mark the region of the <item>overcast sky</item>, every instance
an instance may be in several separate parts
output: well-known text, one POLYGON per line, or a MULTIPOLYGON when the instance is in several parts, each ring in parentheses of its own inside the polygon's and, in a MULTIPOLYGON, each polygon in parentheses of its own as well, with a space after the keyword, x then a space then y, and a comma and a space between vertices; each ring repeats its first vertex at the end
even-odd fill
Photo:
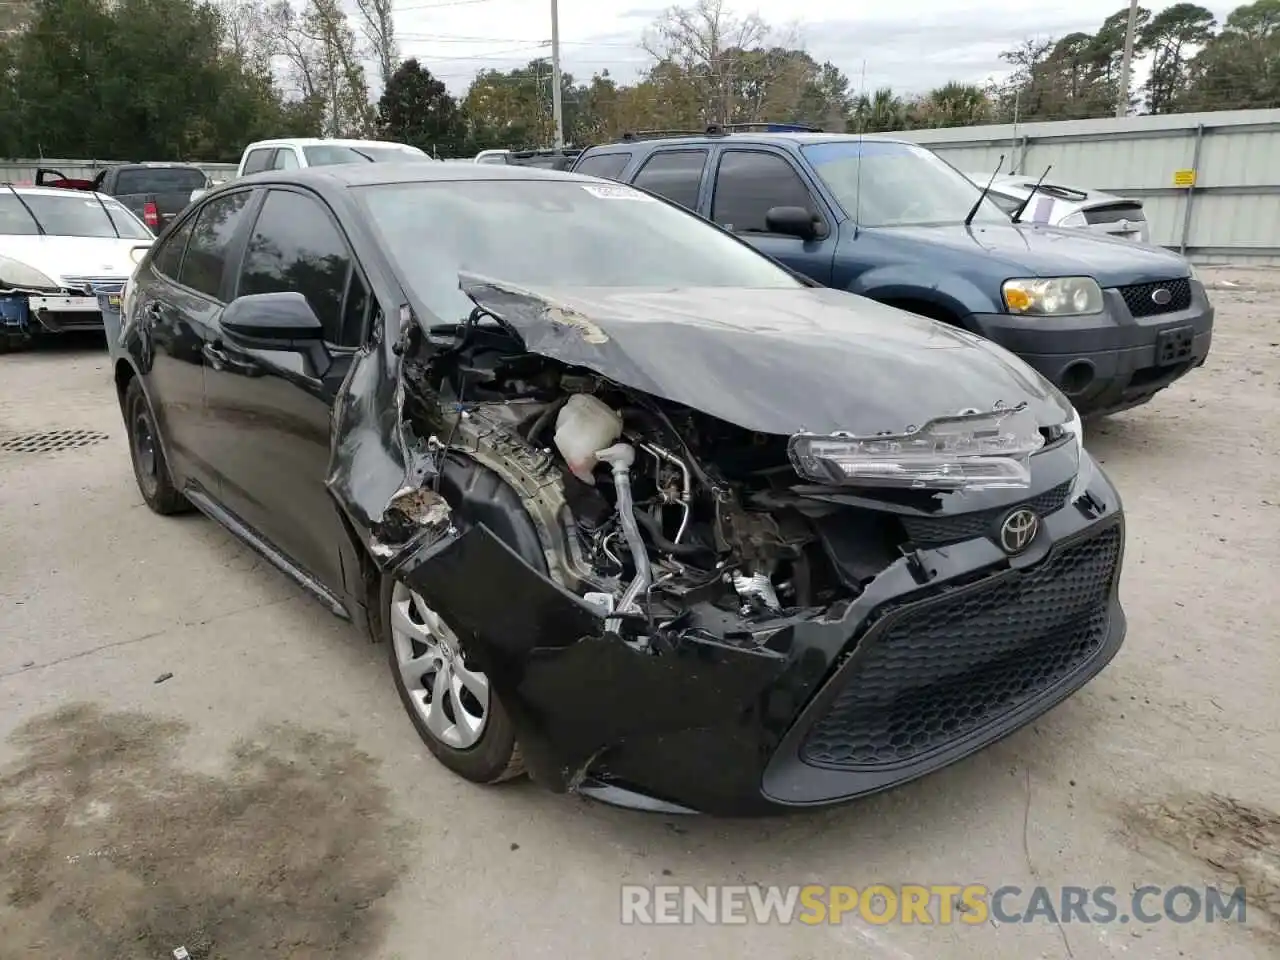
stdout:
MULTIPOLYGON (((864 13, 851 0, 729 0, 728 7, 739 13, 757 11, 770 25, 780 28, 797 25, 803 45, 816 60, 836 63, 859 89, 864 60, 868 90, 887 85, 903 92, 921 93, 951 80, 979 83, 1005 70, 998 54, 1032 36, 1058 36, 1075 31, 1094 32, 1107 16, 1124 6, 1123 0, 1074 0, 1060 8, 1010 0, 908 0, 898 4, 876 4, 864 13)), ((549 52, 550 0, 397 0, 394 10, 402 57, 417 57, 455 93, 462 93, 478 69, 511 69, 549 52)), ((639 38, 667 5, 646 0, 558 0, 563 69, 583 80, 606 68, 618 80, 629 81, 649 62, 639 38)), ((1232 7, 1208 4, 1221 19, 1232 7)), ((1154 1, 1143 5, 1156 11, 1172 4, 1154 1)))

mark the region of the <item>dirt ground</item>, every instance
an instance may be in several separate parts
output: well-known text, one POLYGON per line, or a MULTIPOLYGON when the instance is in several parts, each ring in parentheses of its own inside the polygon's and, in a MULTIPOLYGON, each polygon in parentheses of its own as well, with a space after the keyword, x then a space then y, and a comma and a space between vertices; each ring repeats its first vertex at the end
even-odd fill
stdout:
POLYGON ((827 958, 1255 958, 1280 956, 1280 597, 1280 271, 1205 270, 1219 311, 1210 362, 1143 408, 1089 427, 1087 443, 1120 488, 1130 521, 1122 594, 1129 617, 1128 641, 1114 663, 1078 695, 1011 739, 923 781, 845 808, 754 822, 630 813, 544 792, 524 781, 488 790, 464 784, 432 761, 400 711, 381 650, 361 639, 215 525, 199 517, 156 518, 136 494, 101 341, 83 340, 0 359, 0 958, 164 959, 183 946, 195 958, 419 958, 438 954, 537 957, 740 957, 752 952, 788 960, 827 958), (853 915, 834 925, 620 926, 622 884, 963 884, 1115 887, 1122 899, 1139 885, 1247 888, 1246 922, 898 924, 875 925, 853 915), (81 430, 84 445, 54 453, 4 449, 19 434, 51 429, 81 430))

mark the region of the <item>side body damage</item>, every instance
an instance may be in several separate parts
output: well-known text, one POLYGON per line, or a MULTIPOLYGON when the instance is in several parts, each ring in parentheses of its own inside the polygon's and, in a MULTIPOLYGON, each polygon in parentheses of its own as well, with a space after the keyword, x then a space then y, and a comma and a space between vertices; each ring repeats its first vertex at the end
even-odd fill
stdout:
MULTIPOLYGON (((922 775, 1008 734, 1080 687, 1112 658, 1124 636, 1124 618, 1117 599, 1124 526, 1116 492, 1069 436, 1049 429, 1026 490, 879 495, 813 483, 797 475, 787 453, 788 433, 832 428, 842 397, 771 401, 778 385, 756 381, 759 396, 738 408, 708 385, 689 384, 697 356, 677 376, 654 376, 654 358, 615 340, 603 308, 465 276, 461 284, 477 306, 466 323, 424 328, 402 309, 397 339, 377 345, 354 365, 337 410, 330 488, 381 570, 405 582, 450 621, 468 661, 488 676, 516 726, 527 768, 545 786, 705 812, 742 813, 850 799, 922 775), (1012 507, 1031 502, 1042 519, 1043 534, 1025 552, 1010 557, 989 534, 1012 507), (574 443, 574 429, 600 441, 584 458, 574 443)), ((1011 369, 1008 402, 1031 401, 1041 423, 1055 424, 1055 398, 1011 369)), ((948 363, 971 363, 974 389, 1001 384, 967 342, 946 352, 948 363)), ((787 331, 759 340, 778 366, 802 362, 805 345, 777 356, 787 331)), ((921 419, 881 391, 865 407, 898 412, 897 431, 921 419)), ((947 413, 976 402, 977 392, 957 398, 947 413)))

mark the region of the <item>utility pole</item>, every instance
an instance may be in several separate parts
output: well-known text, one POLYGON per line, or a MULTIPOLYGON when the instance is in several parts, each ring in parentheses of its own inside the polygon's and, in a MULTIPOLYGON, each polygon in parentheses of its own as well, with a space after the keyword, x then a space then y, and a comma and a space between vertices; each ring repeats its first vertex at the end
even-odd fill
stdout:
POLYGON ((558 0, 550 0, 551 6, 552 92, 554 135, 554 145, 556 149, 564 148, 563 115, 558 10, 558 0))
POLYGON ((1128 19, 1122 58, 1120 85, 1116 107, 1116 118, 1124 118, 1127 114, 1129 109, 1131 65, 1134 50, 1136 26, 1137 0, 1129 0, 1128 19))

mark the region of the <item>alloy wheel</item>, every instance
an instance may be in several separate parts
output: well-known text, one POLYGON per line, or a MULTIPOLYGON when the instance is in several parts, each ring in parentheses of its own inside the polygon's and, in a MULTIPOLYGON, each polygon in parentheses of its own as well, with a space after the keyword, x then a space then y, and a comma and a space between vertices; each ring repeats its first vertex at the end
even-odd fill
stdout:
POLYGON ((467 666, 457 637, 439 615, 417 594, 401 583, 396 583, 391 596, 389 619, 397 667, 413 708, 432 735, 443 744, 458 750, 466 750, 476 745, 484 734, 490 710, 490 685, 485 675, 467 666))

